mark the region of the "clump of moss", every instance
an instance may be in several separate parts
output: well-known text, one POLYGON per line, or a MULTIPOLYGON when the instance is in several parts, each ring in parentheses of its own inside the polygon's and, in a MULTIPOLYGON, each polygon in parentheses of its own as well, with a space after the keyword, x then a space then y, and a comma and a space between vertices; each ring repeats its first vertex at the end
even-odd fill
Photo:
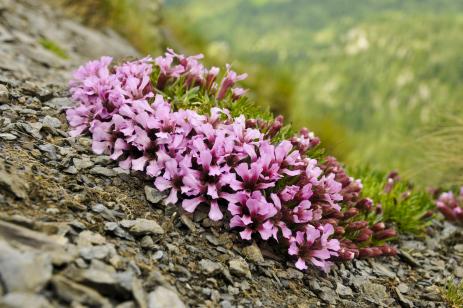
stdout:
POLYGON ((44 38, 42 38, 38 40, 38 42, 41 46, 50 51, 59 57, 63 59, 69 59, 69 56, 66 51, 62 48, 55 42, 51 40, 44 38))
POLYGON ((361 179, 363 186, 363 195, 372 199, 375 204, 381 204, 382 209, 381 213, 375 213, 365 218, 372 223, 376 223, 376 220, 382 220, 386 222, 394 224, 399 233, 407 233, 418 234, 422 233, 425 227, 429 225, 430 221, 430 213, 435 207, 429 194, 424 190, 412 186, 408 181, 401 179, 396 175, 393 179, 386 174, 365 168, 365 169, 354 170, 352 174, 356 177, 361 179))
POLYGON ((463 280, 462 280, 458 283, 453 279, 449 279, 447 283, 446 287, 441 290, 443 298, 446 300, 450 307, 456 308, 460 308, 463 307, 463 280))

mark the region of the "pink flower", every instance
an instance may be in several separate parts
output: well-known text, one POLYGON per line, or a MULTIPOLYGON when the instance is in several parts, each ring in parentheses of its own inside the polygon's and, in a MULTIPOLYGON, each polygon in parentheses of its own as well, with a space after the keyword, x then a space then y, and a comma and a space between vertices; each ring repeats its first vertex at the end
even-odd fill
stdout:
POLYGON ((327 224, 318 228, 318 229, 311 225, 307 225, 305 231, 300 231, 296 232, 296 236, 290 240, 291 243, 288 249, 289 254, 297 257, 296 267, 301 270, 307 269, 307 262, 309 261, 326 272, 328 272, 332 263, 328 260, 333 256, 337 256, 337 253, 340 249, 339 241, 334 239, 329 240, 328 237, 334 233, 333 225, 327 224))
POLYGON ((251 240, 251 235, 254 233, 259 233, 262 239, 267 240, 273 235, 275 227, 269 219, 277 213, 277 209, 272 204, 267 202, 260 192, 253 192, 250 196, 246 193, 237 193, 236 202, 229 204, 228 209, 233 216, 230 221, 230 228, 245 228, 240 233, 241 238, 247 240, 251 240))
POLYGON ((218 201, 223 198, 225 187, 236 181, 235 176, 227 165, 217 164, 217 159, 209 149, 205 148, 196 154, 195 164, 196 168, 187 168, 183 181, 184 185, 182 189, 186 195, 193 197, 192 199, 185 199, 182 204, 183 208, 190 213, 194 212, 197 206, 201 204, 206 204, 210 206, 209 217, 212 220, 217 221, 223 218, 223 214, 219 208, 218 201))
POLYGON ((231 89, 236 82, 246 79, 248 75, 247 74, 243 74, 239 75, 235 72, 231 70, 231 65, 227 64, 226 66, 227 72, 225 76, 222 80, 217 97, 218 100, 222 100, 225 96, 228 90, 231 89))
POLYGON ((133 100, 148 99, 155 96, 152 91, 152 87, 150 82, 150 78, 152 71, 152 64, 153 60, 149 57, 145 58, 137 61, 127 62, 117 67, 115 74, 121 85, 121 88, 125 97, 133 100))
POLYGON ((342 189, 342 184, 338 182, 334 179, 335 175, 332 173, 327 176, 323 176, 315 185, 315 190, 319 199, 325 202, 331 206, 331 207, 337 211, 340 211, 341 209, 340 205, 337 203, 343 200, 343 196, 340 193, 342 189))
POLYGON ((80 105, 74 108, 70 108, 66 110, 66 116, 69 124, 72 129, 69 133, 71 137, 75 137, 80 135, 88 129, 91 122, 93 118, 93 111, 92 113, 93 107, 84 105, 80 105))
POLYGON ((191 166, 191 160, 187 157, 179 163, 174 159, 170 159, 165 162, 165 170, 163 175, 156 177, 154 183, 155 187, 161 191, 164 191, 170 189, 170 193, 166 200, 169 203, 176 204, 178 200, 178 193, 180 192, 183 185, 183 178, 185 174, 186 169, 191 166))
POLYGON ((296 206, 296 207, 292 209, 292 215, 294 224, 295 223, 301 224, 302 223, 306 223, 310 221, 314 218, 313 212, 311 209, 311 205, 310 201, 306 200, 305 200, 301 202, 296 206))
POLYGON ((270 181, 266 181, 261 179, 261 175, 263 171, 263 167, 259 160, 250 164, 250 166, 246 163, 242 163, 235 167, 234 170, 239 177, 238 182, 235 186, 235 190, 245 190, 251 192, 257 190, 262 190, 274 186, 276 182, 270 181))
MULTIPOLYGON (((438 210, 445 216, 445 218, 451 221, 463 223, 463 209, 460 205, 460 203, 456 196, 451 192, 446 192, 442 193, 436 201, 436 205, 438 210)), ((460 199, 462 195, 462 190, 460 190, 460 199)))
POLYGON ((232 100, 236 101, 237 100, 241 98, 247 91, 246 89, 240 88, 232 88, 231 93, 232 91, 232 100))

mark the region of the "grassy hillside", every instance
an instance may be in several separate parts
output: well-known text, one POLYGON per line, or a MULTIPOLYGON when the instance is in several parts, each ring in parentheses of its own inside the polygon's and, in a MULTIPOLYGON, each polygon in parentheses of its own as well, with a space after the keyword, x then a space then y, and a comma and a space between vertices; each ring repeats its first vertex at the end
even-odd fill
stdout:
POLYGON ((418 147, 415 138, 439 125, 446 114, 463 115, 458 107, 463 101, 463 91, 460 85, 463 78, 463 61, 460 55, 463 39, 460 33, 463 26, 463 2, 454 0, 435 1, 429 0, 371 0, 365 1, 245 0, 225 1, 203 0, 196 1, 168 0, 166 24, 203 42, 200 49, 222 61, 233 59, 238 66, 245 69, 249 64, 256 72, 255 63, 265 72, 252 82, 258 94, 263 89, 265 101, 275 110, 286 114, 299 125, 307 125, 318 133, 332 152, 350 163, 370 164, 380 169, 399 168, 406 171, 415 170, 420 167, 417 159, 423 154, 422 147, 418 147))

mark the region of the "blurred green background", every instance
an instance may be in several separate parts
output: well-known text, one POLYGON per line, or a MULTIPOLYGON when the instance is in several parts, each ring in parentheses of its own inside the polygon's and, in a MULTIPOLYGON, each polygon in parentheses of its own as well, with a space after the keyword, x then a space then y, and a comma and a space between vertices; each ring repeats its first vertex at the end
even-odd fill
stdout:
POLYGON ((250 71, 251 78, 248 83, 260 104, 269 105, 274 112, 281 113, 297 126, 307 126, 321 137, 324 146, 343 161, 354 166, 367 165, 380 170, 398 169, 421 184, 445 184, 461 180, 463 128, 461 124, 463 97, 463 59, 461 55, 463 44, 463 0, 366 0, 362 1, 340 0, 311 1, 305 0, 229 0, 225 1, 207 0, 165 0, 164 23, 167 41, 189 52, 203 52, 215 62, 232 62, 239 70, 250 71))
POLYGON ((463 0, 328 0, 320 1, 298 0, 124 0, 50 0, 64 3, 72 9, 73 16, 80 16, 86 23, 100 28, 106 26, 111 27, 122 34, 144 54, 158 55, 164 47, 171 47, 184 53, 204 53, 208 64, 217 66, 231 63, 237 71, 250 73, 245 85, 253 90, 248 95, 264 107, 269 107, 275 114, 282 114, 297 127, 306 126, 320 136, 324 147, 351 168, 366 166, 384 172, 395 169, 422 186, 463 184, 463 118, 463 58, 460 54, 463 49, 463 0))

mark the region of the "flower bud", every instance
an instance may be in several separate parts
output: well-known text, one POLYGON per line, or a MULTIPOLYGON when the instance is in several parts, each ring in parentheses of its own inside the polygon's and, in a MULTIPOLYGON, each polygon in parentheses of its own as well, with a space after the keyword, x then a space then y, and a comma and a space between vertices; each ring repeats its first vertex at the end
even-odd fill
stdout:
POLYGON ((301 135, 305 138, 309 138, 309 130, 305 127, 304 127, 300 129, 300 135, 301 135))
POLYGON ((330 214, 330 217, 335 219, 337 220, 341 220, 344 216, 342 212, 336 210, 336 211, 330 214))
POLYGON ((335 228, 335 234, 338 235, 344 235, 345 233, 345 229, 343 227, 339 226, 338 226, 336 227, 335 228))
POLYGON ((463 223, 463 208, 459 207, 454 209, 454 214, 457 220, 463 223))
POLYGON ((377 257, 382 255, 383 253, 382 249, 379 247, 371 247, 371 252, 372 250, 371 257, 377 257))
POLYGON ((382 251, 383 255, 392 256, 396 255, 397 253, 397 249, 395 247, 387 245, 383 245, 385 246, 380 246, 380 248, 382 251))
POLYGON ((346 220, 355 216, 359 213, 359 210, 356 208, 350 208, 344 212, 343 215, 343 219, 346 220))
POLYGON ((364 248, 360 248, 359 251, 359 258, 364 258, 371 257, 373 256, 373 252, 372 248, 368 247, 364 248))
POLYGON ((343 248, 341 248, 341 249, 338 253, 338 255, 339 259, 345 261, 349 261, 355 258, 356 254, 356 252, 352 250, 343 248))
POLYGON ((375 224, 371 227, 371 231, 372 230, 376 232, 384 230, 386 227, 384 223, 385 222, 379 222, 375 224))
POLYGON ((365 199, 361 199, 358 203, 357 201, 356 208, 357 208, 364 211, 370 211, 372 209, 373 205, 373 201, 369 198, 363 198, 365 199))
POLYGON ((438 204, 437 207, 439 211, 443 214, 445 218, 451 221, 455 221, 456 219, 456 218, 452 209, 444 205, 442 205, 438 204))
POLYGON ((370 239, 373 233, 373 231, 368 228, 365 228, 361 230, 359 234, 355 240, 358 242, 364 242, 370 239))
POLYGON ((332 227, 337 226, 338 222, 336 219, 332 218, 327 218, 329 219, 323 219, 323 223, 325 224, 327 223, 332 225, 334 226, 332 227))
POLYGON ((366 221, 357 221, 349 223, 346 229, 350 231, 355 231, 360 230, 367 227, 368 226, 368 222, 366 221))
POLYGON ((388 229, 387 229, 374 233, 374 238, 380 240, 384 240, 390 238, 395 237, 397 234, 395 230, 395 229, 390 228, 388 229))
POLYGON ((255 119, 247 119, 246 122, 246 128, 255 128, 257 125, 257 120, 255 119))
POLYGON ((427 219, 432 217, 434 213, 432 213, 434 212, 430 210, 426 212, 422 217, 422 219, 427 219))
POLYGON ((315 136, 310 140, 310 148, 313 148, 319 145, 320 143, 320 138, 315 136))
POLYGON ((375 212, 377 215, 381 215, 383 212, 382 205, 383 204, 379 203, 377 205, 376 203, 375 212))
POLYGON ((402 193, 401 196, 401 200, 403 201, 408 199, 411 195, 411 191, 406 191, 402 193))

